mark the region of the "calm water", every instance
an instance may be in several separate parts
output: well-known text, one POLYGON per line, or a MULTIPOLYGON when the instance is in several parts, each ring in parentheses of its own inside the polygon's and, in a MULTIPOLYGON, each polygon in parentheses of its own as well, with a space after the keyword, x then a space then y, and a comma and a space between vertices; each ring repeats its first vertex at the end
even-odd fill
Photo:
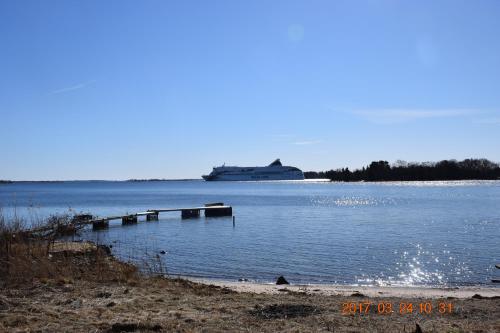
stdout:
POLYGON ((152 208, 198 206, 205 203, 222 201, 233 206, 236 223, 234 229, 231 218, 220 218, 181 220, 179 212, 161 214, 159 222, 140 222, 136 225, 123 227, 118 220, 108 230, 98 232, 86 231, 81 237, 113 245, 113 252, 124 259, 144 261, 163 250, 168 253, 162 256, 169 273, 228 279, 245 278, 258 281, 271 281, 281 274, 293 282, 354 284, 456 285, 489 284, 492 278, 499 275, 494 268, 494 263, 500 263, 500 182, 328 183, 300 182, 227 182, 173 181, 169 182, 98 182, 20 183, 0 185, 0 203, 5 214, 12 214, 14 206, 20 215, 37 218, 71 209, 90 212, 96 215, 107 215, 141 211, 152 208))

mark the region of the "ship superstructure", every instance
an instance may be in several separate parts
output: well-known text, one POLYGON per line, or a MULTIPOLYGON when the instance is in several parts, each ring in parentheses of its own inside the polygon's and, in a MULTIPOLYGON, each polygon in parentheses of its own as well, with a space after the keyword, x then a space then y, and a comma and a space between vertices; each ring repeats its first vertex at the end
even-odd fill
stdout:
POLYGON ((210 181, 248 181, 271 180, 303 180, 304 178, 303 172, 298 168, 291 166, 283 166, 279 158, 277 159, 267 166, 261 167, 250 167, 228 166, 223 165, 219 167, 214 167, 212 171, 209 175, 202 175, 203 179, 210 181))

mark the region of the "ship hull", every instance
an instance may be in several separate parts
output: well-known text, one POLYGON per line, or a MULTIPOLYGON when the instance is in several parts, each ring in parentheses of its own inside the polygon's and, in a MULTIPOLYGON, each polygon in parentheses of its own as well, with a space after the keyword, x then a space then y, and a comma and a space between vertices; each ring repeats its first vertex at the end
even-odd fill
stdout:
POLYGON ((282 165, 280 159, 277 159, 269 165, 264 167, 249 167, 227 166, 214 167, 212 172, 208 175, 201 176, 207 181, 261 181, 284 180, 303 180, 304 178, 303 172, 299 169, 295 167, 282 165))
POLYGON ((284 173, 268 174, 257 174, 259 173, 251 174, 225 174, 214 176, 202 176, 204 180, 209 181, 260 181, 283 180, 303 180, 304 176, 302 172, 295 173, 290 173, 282 174, 284 173))

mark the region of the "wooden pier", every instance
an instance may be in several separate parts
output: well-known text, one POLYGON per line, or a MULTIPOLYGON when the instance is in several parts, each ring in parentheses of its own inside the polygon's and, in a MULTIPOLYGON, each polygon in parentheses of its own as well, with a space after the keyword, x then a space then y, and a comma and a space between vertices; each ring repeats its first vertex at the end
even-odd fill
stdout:
POLYGON ((133 214, 121 215, 98 218, 87 219, 84 223, 87 224, 92 224, 93 230, 105 229, 109 227, 109 221, 114 220, 121 220, 123 225, 137 224, 138 220, 138 217, 145 216, 147 221, 158 221, 160 213, 168 212, 181 211, 181 219, 196 218, 200 217, 200 212, 204 211, 205 217, 213 217, 232 216, 232 207, 224 205, 223 203, 216 203, 214 204, 207 204, 201 207, 185 208, 173 208, 151 209, 146 211, 133 214))
MULTIPOLYGON (((205 217, 215 217, 232 216, 232 207, 224 205, 223 203, 210 203, 202 207, 184 208, 172 208, 152 209, 142 212, 131 214, 120 215, 104 217, 95 217, 89 214, 83 214, 75 215, 69 223, 65 223, 50 225, 32 229, 27 232, 31 235, 40 235, 50 233, 54 233, 58 235, 74 235, 80 229, 88 225, 92 224, 93 230, 105 229, 109 227, 109 221, 116 220, 121 220, 123 225, 136 224, 140 216, 145 216, 147 221, 159 221, 159 213, 180 211, 182 219, 196 218, 200 217, 200 212, 204 211, 205 217)), ((234 227, 234 218, 233 225, 234 227)))

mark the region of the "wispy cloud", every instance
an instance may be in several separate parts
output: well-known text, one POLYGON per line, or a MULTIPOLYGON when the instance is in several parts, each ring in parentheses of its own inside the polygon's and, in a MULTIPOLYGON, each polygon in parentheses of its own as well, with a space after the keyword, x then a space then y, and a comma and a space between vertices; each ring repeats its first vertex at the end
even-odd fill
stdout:
POLYGON ((95 80, 91 80, 91 81, 84 82, 71 86, 55 90, 50 92, 50 94, 58 94, 76 90, 83 88, 95 82, 95 80))
POLYGON ((294 142, 291 144, 298 145, 311 145, 318 144, 324 141, 320 140, 303 140, 305 141, 300 141, 294 142))
POLYGON ((488 118, 478 119, 474 122, 476 123, 481 124, 500 124, 500 117, 496 117, 498 118, 488 118))
POLYGON ((469 109, 374 109, 370 110, 358 110, 352 111, 352 113, 363 118, 375 123, 385 124, 407 122, 420 119, 434 118, 457 117, 481 113, 481 110, 469 109))

